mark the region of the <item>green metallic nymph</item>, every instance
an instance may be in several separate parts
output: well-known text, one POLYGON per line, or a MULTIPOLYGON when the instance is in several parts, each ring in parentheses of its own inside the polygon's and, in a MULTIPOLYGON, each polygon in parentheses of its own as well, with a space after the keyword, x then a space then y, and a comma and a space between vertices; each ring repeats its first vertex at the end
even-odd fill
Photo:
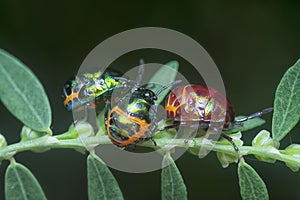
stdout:
POLYGON ((97 104, 101 102, 110 101, 111 94, 114 89, 119 88, 127 87, 129 82, 125 78, 120 78, 120 74, 113 72, 110 70, 103 71, 99 70, 98 72, 94 73, 84 73, 76 76, 68 80, 65 84, 63 90, 64 105, 68 111, 75 110, 80 110, 86 108, 86 107, 91 108, 96 108, 97 104))

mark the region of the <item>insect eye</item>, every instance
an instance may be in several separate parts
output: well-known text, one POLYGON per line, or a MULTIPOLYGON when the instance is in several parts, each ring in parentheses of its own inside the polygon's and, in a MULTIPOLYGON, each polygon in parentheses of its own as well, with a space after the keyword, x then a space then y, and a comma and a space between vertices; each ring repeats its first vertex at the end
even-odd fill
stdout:
POLYGON ((70 95, 72 91, 71 88, 71 86, 69 82, 67 82, 64 86, 64 92, 66 95, 70 95))
POLYGON ((63 93, 64 96, 69 96, 72 92, 72 84, 75 80, 75 77, 70 78, 64 85, 63 90, 64 95, 63 93))

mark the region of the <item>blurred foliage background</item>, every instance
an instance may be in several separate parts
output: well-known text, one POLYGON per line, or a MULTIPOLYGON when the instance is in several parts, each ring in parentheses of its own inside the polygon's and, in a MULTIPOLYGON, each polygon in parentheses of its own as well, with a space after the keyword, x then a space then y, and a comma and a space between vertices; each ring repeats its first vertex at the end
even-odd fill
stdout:
MULTIPOLYGON (((300 1, 218 1, 214 0, 198 1, 133 1, 129 2, 123 1, 18 1, 0 0, 0 46, 20 59, 36 74, 43 84, 51 102, 53 117, 53 133, 60 133, 66 130, 72 121, 72 115, 63 108, 61 97, 61 90, 65 81, 75 73, 85 57, 94 47, 107 38, 122 31, 138 27, 151 26, 170 28, 188 35, 200 43, 209 53, 219 68, 225 84, 227 94, 238 114, 249 114, 272 105, 276 88, 283 74, 300 56, 300 1)), ((52 150, 41 154, 29 152, 20 153, 16 156, 17 160, 30 168, 40 182, 49 199, 87 199, 86 156, 72 150, 52 150)), ((189 199, 240 199, 239 192, 236 165, 223 169, 213 153, 201 160, 187 153, 176 161, 188 188, 189 199)), ((249 157, 245 160, 254 167, 265 181, 272 199, 294 198, 299 195, 300 173, 294 173, 281 163, 269 164, 258 161, 254 158, 249 157)), ((160 171, 143 174, 131 174, 112 170, 120 185, 126 199, 160 199, 160 171)), ((9 144, 19 141, 19 133, 22 125, 0 104, 0 130, 7 138, 9 144)), ((248 145, 261 128, 271 130, 271 115, 267 115, 265 125, 242 135, 248 145)), ((300 143, 300 129, 299 124, 288 137, 280 144, 284 147, 291 143, 300 143)), ((142 55, 146 62, 155 61, 164 63, 174 58, 170 56, 159 56, 155 53, 142 55)), ((0 169, 0 199, 4 198, 4 172, 8 162, 4 161, 0 169)), ((124 71, 133 64, 137 64, 138 60, 133 61, 129 58, 115 64, 115 68, 122 67, 124 71)), ((189 74, 189 68, 180 64, 180 70, 189 74)))

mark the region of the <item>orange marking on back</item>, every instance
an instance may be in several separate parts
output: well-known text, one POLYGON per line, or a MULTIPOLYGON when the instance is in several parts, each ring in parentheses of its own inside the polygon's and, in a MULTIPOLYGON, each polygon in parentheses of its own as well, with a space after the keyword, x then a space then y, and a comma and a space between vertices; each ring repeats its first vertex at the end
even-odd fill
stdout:
POLYGON ((107 131, 110 138, 113 142, 115 144, 116 144, 121 147, 123 146, 127 146, 134 143, 140 139, 148 129, 150 125, 144 120, 131 116, 127 113, 121 109, 117 106, 116 106, 110 111, 107 122, 108 121, 109 122, 111 118, 111 114, 114 112, 124 117, 126 117, 130 119, 130 121, 132 121, 140 125, 140 131, 136 133, 132 136, 127 135, 129 139, 124 141, 120 141, 116 139, 111 135, 109 130, 111 126, 108 122, 107 129, 107 131))
POLYGON ((69 102, 73 100, 71 99, 78 98, 79 92, 75 93, 72 93, 68 96, 67 97, 64 101, 64 105, 65 107, 68 103, 69 102))
POLYGON ((186 96, 189 93, 186 90, 187 87, 190 87, 188 86, 184 86, 183 91, 182 89, 182 93, 180 97, 176 96, 176 97, 173 101, 171 105, 170 102, 170 98, 169 101, 165 107, 165 110, 168 112, 173 112, 175 117, 176 115, 176 113, 178 109, 183 106, 187 103, 186 96), (177 98, 181 98, 181 103, 177 106, 175 106, 175 102, 179 99, 177 98))

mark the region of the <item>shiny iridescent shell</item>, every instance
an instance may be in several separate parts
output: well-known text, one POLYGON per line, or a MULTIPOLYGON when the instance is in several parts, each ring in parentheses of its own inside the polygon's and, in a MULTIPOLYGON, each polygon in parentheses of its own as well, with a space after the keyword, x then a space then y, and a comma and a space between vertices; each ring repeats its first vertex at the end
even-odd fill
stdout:
POLYGON ((78 110, 83 109, 84 106, 91 108, 96 107, 98 103, 103 102, 110 99, 111 94, 114 89, 119 88, 126 87, 127 83, 124 79, 116 79, 116 77, 119 77, 119 74, 109 71, 99 71, 95 73, 85 73, 74 77, 68 80, 65 84, 63 90, 63 101, 64 105, 68 111, 74 110, 78 110))
POLYGON ((229 128, 233 125, 235 116, 235 112, 228 99, 222 94, 216 90, 211 88, 207 88, 203 86, 197 85, 185 85, 172 90, 166 99, 166 103, 165 107, 167 118, 168 119, 179 122, 188 126, 189 122, 194 123, 194 122, 205 123, 215 122, 224 124, 223 128, 229 128), (214 116, 214 119, 211 117, 214 116))

